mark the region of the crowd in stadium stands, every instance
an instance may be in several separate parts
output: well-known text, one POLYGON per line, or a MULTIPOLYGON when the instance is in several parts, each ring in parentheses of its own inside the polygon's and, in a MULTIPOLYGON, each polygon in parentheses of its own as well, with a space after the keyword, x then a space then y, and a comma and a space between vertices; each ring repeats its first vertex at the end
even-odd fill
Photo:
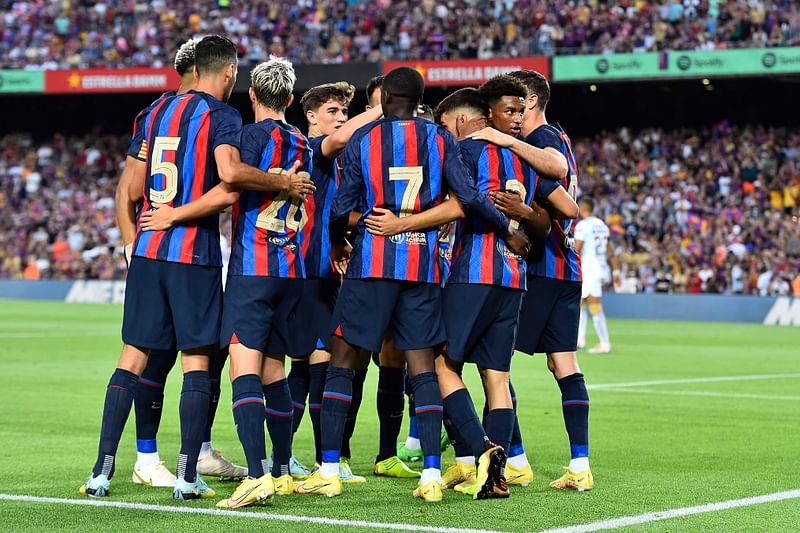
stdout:
POLYGON ((225 0, 108 0, 95 2, 34 0, 2 2, 5 8, 0 23, 0 68, 46 68, 159 66, 170 63, 177 46, 191 36, 213 33, 226 33, 238 43, 243 64, 252 64, 272 53, 300 62, 330 63, 365 60, 481 58, 546 55, 777 46, 800 45, 800 9, 794 0, 623 0, 613 1, 583 0, 423 0, 419 1, 361 0, 259 0, 240 2, 225 0))
MULTIPOLYGON (((800 130, 750 128, 740 129, 721 124, 704 131, 621 130, 573 142, 579 164, 581 193, 596 198, 600 215, 612 229, 612 241, 622 262, 622 281, 617 283, 617 291, 756 294, 800 294, 800 130)), ((0 278, 29 279, 125 279, 125 265, 114 220, 114 190, 127 140, 124 136, 55 137, 38 145, 25 135, 12 135, 0 138, 0 278)))

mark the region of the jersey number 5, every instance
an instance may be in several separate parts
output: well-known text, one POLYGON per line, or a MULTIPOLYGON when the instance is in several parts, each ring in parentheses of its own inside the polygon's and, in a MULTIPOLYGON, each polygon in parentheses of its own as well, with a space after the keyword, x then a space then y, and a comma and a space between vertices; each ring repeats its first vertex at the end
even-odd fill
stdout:
MULTIPOLYGON (((304 227, 308 220, 308 216, 304 207, 298 200, 292 200, 284 218, 280 218, 280 211, 289 200, 287 192, 280 192, 273 200, 269 206, 259 213, 256 222, 257 227, 270 231, 282 233, 290 229, 298 232, 304 227), (299 210, 300 214, 300 220, 295 219, 299 210)), ((283 173, 286 171, 281 168, 274 168, 267 171, 271 173, 283 173)), ((297 172, 298 177, 310 178, 310 174, 307 172, 297 172)))
POLYGON ((417 201, 423 182, 423 168, 420 166, 413 166, 409 167, 389 167, 389 181, 408 181, 401 203, 399 217, 409 216, 414 213, 417 201))
POLYGON ((151 188, 149 192, 149 198, 152 203, 167 203, 172 201, 177 194, 178 176, 178 170, 176 166, 173 162, 163 161, 165 151, 170 150, 174 151, 177 150, 181 139, 180 137, 164 137, 160 136, 155 138, 151 162, 150 175, 162 174, 164 177, 164 190, 158 190, 151 188))

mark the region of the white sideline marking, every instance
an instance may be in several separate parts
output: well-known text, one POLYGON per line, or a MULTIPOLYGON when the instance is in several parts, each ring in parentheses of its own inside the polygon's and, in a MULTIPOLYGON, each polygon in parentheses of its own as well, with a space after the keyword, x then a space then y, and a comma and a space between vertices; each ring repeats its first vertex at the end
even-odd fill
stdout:
POLYGON ((614 388, 623 388, 653 385, 685 384, 692 383, 724 382, 729 381, 747 381, 773 379, 800 378, 800 373, 789 373, 785 374, 763 374, 755 375, 725 376, 664 380, 646 381, 642 381, 622 383, 612 383, 588 385, 587 388, 591 390, 607 389, 614 388))
POLYGON ((544 530, 539 533, 583 533, 642 524, 662 520, 730 509, 784 500, 800 498, 800 489, 758 496, 690 507, 674 509, 594 522, 587 524, 544 530))
POLYGON ((375 522, 356 520, 349 520, 320 517, 274 514, 261 512, 248 512, 220 509, 198 508, 121 502, 95 499, 74 499, 41 497, 22 495, 0 494, 0 500, 38 503, 76 505, 130 509, 142 511, 153 511, 205 515, 236 518, 244 518, 317 524, 403 531, 421 531, 435 533, 502 533, 497 531, 478 529, 470 529, 451 527, 442 527, 411 524, 375 522))
POLYGON ((724 393, 680 390, 661 390, 645 389, 623 388, 618 389, 612 388, 603 388, 604 392, 638 393, 645 394, 663 395, 694 396, 726 398, 747 399, 774 400, 779 401, 800 401, 800 396, 783 396, 760 394, 738 393, 724 393))

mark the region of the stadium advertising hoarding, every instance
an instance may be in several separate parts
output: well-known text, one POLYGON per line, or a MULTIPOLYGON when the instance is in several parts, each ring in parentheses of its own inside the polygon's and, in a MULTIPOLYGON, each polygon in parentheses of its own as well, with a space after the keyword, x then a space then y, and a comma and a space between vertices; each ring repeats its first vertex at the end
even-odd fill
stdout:
POLYGON ((572 56, 561 56, 553 59, 553 80, 557 82, 562 81, 592 81, 661 78, 761 75, 792 74, 800 73, 800 47, 787 47, 733 50, 695 51, 671 51, 623 54, 572 56))
POLYGON ((422 75, 427 86, 465 86, 481 84, 493 76, 524 69, 537 70, 546 77, 550 78, 550 67, 548 57, 533 57, 531 58, 521 58, 478 60, 419 61, 388 61, 383 64, 383 70, 384 74, 398 67, 408 67, 415 68, 422 75))
POLYGON ((41 93, 44 89, 44 71, 0 70, 0 93, 41 93))
MULTIPOLYGON (((611 293, 603 295, 603 303, 607 316, 614 318, 669 320, 684 320, 725 322, 762 323, 766 325, 800 327, 800 297, 779 297, 671 294, 624 294, 611 293)), ((125 292, 125 281, 95 280, 62 281, 50 280, 31 281, 9 280, 0 280, 0 299, 45 300, 62 301, 72 303, 106 303, 123 304, 125 292)))
POLYGON ((133 69, 97 69, 46 71, 45 76, 44 88, 46 93, 55 94, 84 93, 102 93, 163 92, 177 87, 181 80, 174 68, 135 68, 133 69))

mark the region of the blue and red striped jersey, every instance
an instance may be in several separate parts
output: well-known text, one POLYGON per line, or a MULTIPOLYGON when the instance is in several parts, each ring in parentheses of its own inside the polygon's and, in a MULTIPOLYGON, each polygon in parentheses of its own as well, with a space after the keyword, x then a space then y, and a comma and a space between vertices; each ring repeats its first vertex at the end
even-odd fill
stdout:
POLYGON ((364 220, 376 206, 388 209, 398 216, 405 216, 427 210, 441 203, 448 188, 462 204, 487 220, 501 232, 508 227, 508 219, 496 210, 489 200, 477 190, 464 165, 458 144, 450 133, 431 122, 417 118, 392 118, 378 120, 355 131, 344 152, 342 180, 333 201, 330 218, 330 235, 333 243, 343 243, 349 214, 352 210, 366 207, 356 229, 352 252, 346 278, 379 278, 418 282, 439 283, 441 278, 438 262, 437 228, 385 237, 373 235, 366 231, 364 220))
POLYGON ((308 140, 313 153, 313 163, 312 180, 317 188, 312 199, 310 196, 305 203, 308 216, 308 221, 303 230, 301 249, 302 249, 307 276, 319 278, 339 278, 331 264, 331 246, 328 223, 332 202, 341 177, 341 164, 338 158, 331 159, 324 156, 321 149, 322 142, 328 136, 320 136, 308 140))
MULTIPOLYGON (((144 140, 148 145, 146 163, 147 172, 144 187, 143 211, 149 210, 153 204, 165 204, 176 207, 198 199, 220 182, 213 152, 218 146, 226 144, 239 148, 242 129, 241 115, 236 110, 206 93, 191 91, 184 94, 165 98, 156 104, 144 120, 145 135, 144 140)), ((217 214, 179 224, 165 231, 138 231, 132 255, 165 261, 208 266, 222 266, 217 214)))
MULTIPOLYGON (((531 251, 528 257, 528 275, 570 281, 582 281, 580 257, 574 249, 573 220, 553 220, 551 224, 551 230, 546 238, 533 241, 531 251)), ((552 147, 562 152, 566 157, 568 164, 568 173, 558 183, 564 187, 574 199, 576 198, 578 173, 570 139, 558 123, 541 125, 529 135, 526 140, 529 144, 541 148, 552 147)))
MULTIPOLYGON (((468 213, 466 218, 458 222, 450 274, 448 283, 462 283, 495 285, 509 288, 526 290, 526 262, 524 258, 508 248, 503 238, 482 220, 468 213)), ((533 168, 510 150, 484 141, 467 139, 460 142, 464 161, 479 190, 487 195, 491 192, 505 190, 519 192, 525 204, 530 205, 534 199, 543 202, 559 185, 553 180, 539 180, 533 168)))
MULTIPOLYGON (((233 240, 228 270, 230 275, 263 276, 286 278, 305 278, 304 262, 301 250, 301 231, 312 214, 307 214, 305 205, 290 200, 286 192, 242 190, 239 199, 233 206, 233 240)), ((301 161, 302 165, 298 172, 312 173, 312 152, 307 140, 296 127, 277 120, 268 119, 245 127, 242 134, 242 162, 266 171, 282 171, 290 169, 295 161, 301 161)))
POLYGON ((142 160, 146 160, 146 145, 144 150, 142 150, 145 136, 145 119, 151 110, 164 99, 175 95, 176 91, 167 91, 147 107, 140 111, 134 120, 132 135, 127 155, 142 160))

